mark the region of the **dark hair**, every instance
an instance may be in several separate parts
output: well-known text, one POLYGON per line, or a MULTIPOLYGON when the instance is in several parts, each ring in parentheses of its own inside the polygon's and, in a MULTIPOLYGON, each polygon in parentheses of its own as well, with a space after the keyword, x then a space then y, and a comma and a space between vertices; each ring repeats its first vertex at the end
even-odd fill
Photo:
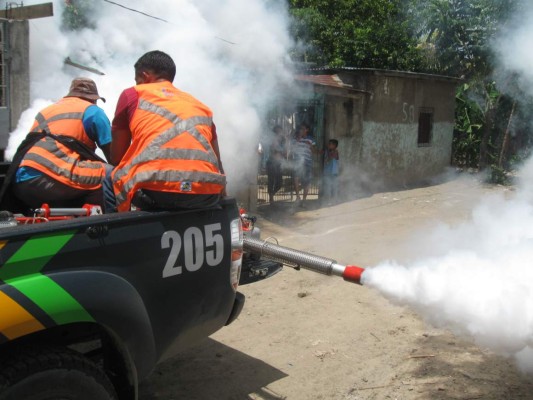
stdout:
POLYGON ((306 128, 308 132, 309 135, 310 133, 310 126, 308 123, 304 122, 303 122, 299 125, 298 125, 294 132, 294 136, 297 137, 298 137, 299 133, 302 128, 306 128))
POLYGON ((156 75, 158 78, 162 78, 173 82, 176 72, 176 67, 174 62, 169 55, 161 51, 155 50, 146 53, 138 59, 134 66, 136 74, 143 71, 148 71, 156 75))
POLYGON ((336 148, 337 146, 338 148, 338 140, 336 139, 331 139, 327 142, 334 144, 336 148))

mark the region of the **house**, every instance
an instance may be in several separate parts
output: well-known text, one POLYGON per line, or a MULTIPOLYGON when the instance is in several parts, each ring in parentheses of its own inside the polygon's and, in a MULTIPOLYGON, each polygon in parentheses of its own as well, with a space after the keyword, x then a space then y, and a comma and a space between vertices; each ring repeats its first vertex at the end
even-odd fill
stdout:
MULTIPOLYGON (((342 165, 341 186, 348 190, 364 187, 373 190, 416 184, 428 181, 442 173, 450 166, 454 126, 455 90, 460 80, 450 77, 418 73, 354 68, 312 69, 295 77, 302 90, 298 95, 284 101, 283 113, 294 126, 304 121, 312 125, 318 149, 323 148, 329 139, 334 138, 339 141, 339 152, 342 165)), ((321 159, 317 157, 315 175, 320 173, 321 159)))

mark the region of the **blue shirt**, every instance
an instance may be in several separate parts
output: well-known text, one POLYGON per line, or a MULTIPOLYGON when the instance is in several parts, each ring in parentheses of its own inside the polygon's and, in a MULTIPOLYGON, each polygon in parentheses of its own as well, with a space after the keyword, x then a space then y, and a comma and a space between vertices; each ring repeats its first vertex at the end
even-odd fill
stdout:
POLYGON ((325 164, 324 165, 323 173, 327 176, 337 176, 339 172, 339 161, 336 159, 331 159, 325 164))
MULTIPOLYGON (((105 113, 101 108, 95 105, 91 105, 85 110, 82 121, 85 131, 90 139, 96 143, 100 148, 105 145, 111 143, 111 139, 112 141, 110 122, 105 113)), ((43 175, 41 172, 31 167, 21 167, 17 170, 16 177, 16 182, 23 182, 43 175)))

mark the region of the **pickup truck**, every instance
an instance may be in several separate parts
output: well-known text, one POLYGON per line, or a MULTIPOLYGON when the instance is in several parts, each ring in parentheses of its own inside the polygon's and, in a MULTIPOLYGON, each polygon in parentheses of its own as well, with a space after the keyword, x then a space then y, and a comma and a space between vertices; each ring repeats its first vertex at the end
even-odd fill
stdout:
POLYGON ((51 217, 51 210, 35 210, 35 214, 23 216, 0 211, 0 400, 23 399, 39 400, 50 399, 94 400, 107 399, 136 399, 138 382, 149 374, 157 363, 198 342, 237 319, 246 298, 237 291, 239 283, 248 283, 271 275, 281 269, 280 263, 258 259, 257 255, 243 255, 242 216, 235 199, 227 198, 214 208, 190 211, 133 212, 84 216, 51 217))

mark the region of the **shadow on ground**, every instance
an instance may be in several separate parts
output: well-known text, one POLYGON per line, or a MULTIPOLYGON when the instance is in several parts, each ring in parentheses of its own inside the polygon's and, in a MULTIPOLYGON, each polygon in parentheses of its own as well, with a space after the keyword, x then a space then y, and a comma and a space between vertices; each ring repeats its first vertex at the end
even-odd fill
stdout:
POLYGON ((373 194, 369 192, 362 192, 352 196, 333 200, 327 200, 314 197, 303 202, 282 200, 271 203, 262 203, 257 206, 257 213, 263 218, 273 223, 282 225, 288 227, 301 223, 301 219, 297 216, 303 212, 314 211, 331 207, 363 198, 369 197, 373 194))
MULTIPOLYGON (((346 193, 335 200, 329 200, 313 195, 304 202, 285 200, 278 200, 273 203, 263 202, 258 204, 257 209, 257 213, 270 222, 288 227, 295 226, 301 222, 301 218, 297 218, 299 214, 306 211, 314 211, 327 208, 361 199, 368 198, 379 193, 390 193, 403 192, 408 190, 426 188, 459 178, 464 175, 457 173, 446 173, 431 180, 418 182, 410 184, 388 185, 378 190, 373 190, 369 187, 358 187, 358 190, 350 193, 346 193)), ((384 206, 380 204, 374 207, 379 207, 384 206)), ((482 182, 481 178, 478 179, 482 182)))
POLYGON ((286 374, 260 360, 254 358, 209 338, 198 345, 160 364, 148 378, 141 383, 139 396, 140 400, 169 400, 173 399, 204 400, 248 399, 257 398, 268 400, 280 400, 285 398, 267 389, 269 384, 287 376, 286 374))
POLYGON ((489 351, 485 351, 474 345, 466 343, 461 340, 445 335, 430 336, 419 339, 419 350, 410 355, 416 367, 412 372, 411 378, 416 387, 416 382, 422 383, 417 387, 423 398, 430 398, 435 400, 462 399, 533 399, 533 380, 530 376, 522 375, 511 361, 498 356, 489 351))
POLYGON ((301 207, 298 202, 281 201, 275 202, 271 204, 267 203, 268 204, 259 205, 256 212, 261 215, 261 217, 273 223, 280 224, 287 226, 292 226, 298 222, 297 213, 312 210, 317 210, 322 206, 319 200, 307 200, 301 207))

